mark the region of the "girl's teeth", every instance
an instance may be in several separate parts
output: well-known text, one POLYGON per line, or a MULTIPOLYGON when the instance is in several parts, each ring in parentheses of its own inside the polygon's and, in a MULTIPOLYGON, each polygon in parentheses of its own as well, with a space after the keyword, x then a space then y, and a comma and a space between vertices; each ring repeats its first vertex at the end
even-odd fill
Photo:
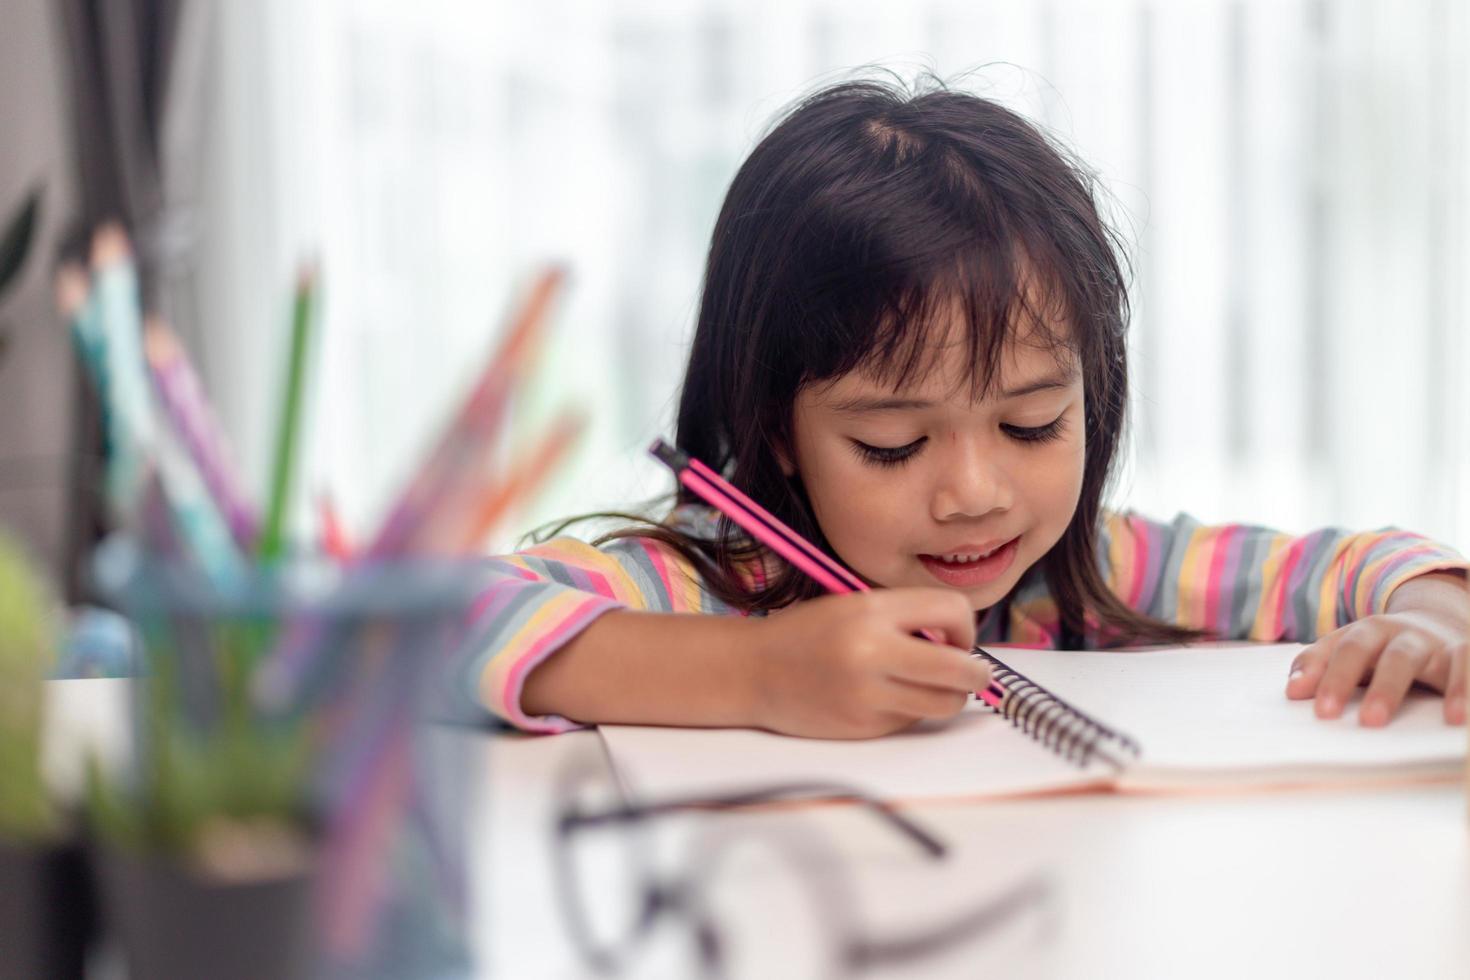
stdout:
POLYGON ((966 564, 975 562, 989 557, 995 553, 999 548, 984 553, 968 554, 952 554, 935 556, 940 562, 948 564, 966 564))

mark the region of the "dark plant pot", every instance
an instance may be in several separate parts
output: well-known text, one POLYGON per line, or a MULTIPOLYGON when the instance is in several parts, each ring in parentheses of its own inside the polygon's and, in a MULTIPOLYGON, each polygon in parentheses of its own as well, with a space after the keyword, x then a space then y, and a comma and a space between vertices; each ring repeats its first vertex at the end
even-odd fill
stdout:
POLYGON ((167 860, 147 859, 124 853, 104 852, 99 860, 105 918, 112 933, 120 940, 130 977, 152 980, 193 980, 202 976, 217 980, 276 978, 308 978, 314 965, 311 920, 312 877, 309 873, 245 882, 216 880, 167 860))
POLYGON ((84 974, 88 941, 93 931, 95 907, 83 849, 74 843, 27 847, 0 841, 0 980, 49 980, 53 978, 81 978, 84 974))

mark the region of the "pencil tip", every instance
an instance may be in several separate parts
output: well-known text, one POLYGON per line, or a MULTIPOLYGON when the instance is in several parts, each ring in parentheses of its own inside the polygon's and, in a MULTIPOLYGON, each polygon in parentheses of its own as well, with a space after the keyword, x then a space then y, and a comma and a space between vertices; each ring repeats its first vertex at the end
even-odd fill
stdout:
POLYGON ((300 293, 313 291, 316 287, 319 276, 319 266, 315 258, 309 258, 301 262, 297 269, 296 284, 296 291, 300 293))
POLYGON ((156 315, 148 315, 145 319, 143 340, 145 355, 149 360, 164 360, 173 358, 179 351, 179 343, 163 319, 156 315))
POLYGON ((55 289, 57 306, 62 315, 68 318, 75 317, 87 301, 90 290, 88 275, 80 264, 73 262, 67 262, 58 269, 55 278, 55 289))
POLYGON ((126 232, 121 224, 114 220, 109 220, 98 227, 93 236, 91 247, 91 263, 94 268, 103 268, 129 259, 132 254, 132 248, 126 232))

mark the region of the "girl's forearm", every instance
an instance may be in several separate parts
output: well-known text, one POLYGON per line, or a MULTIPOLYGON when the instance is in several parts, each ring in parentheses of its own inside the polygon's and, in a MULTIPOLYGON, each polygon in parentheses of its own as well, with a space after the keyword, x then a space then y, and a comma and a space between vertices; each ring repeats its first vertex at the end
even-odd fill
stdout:
POLYGON ((529 674, 522 689, 521 708, 529 715, 556 714, 582 723, 624 723, 690 726, 745 726, 755 724, 756 654, 752 640, 760 623, 742 618, 688 614, 663 614, 620 610, 604 614, 529 674))

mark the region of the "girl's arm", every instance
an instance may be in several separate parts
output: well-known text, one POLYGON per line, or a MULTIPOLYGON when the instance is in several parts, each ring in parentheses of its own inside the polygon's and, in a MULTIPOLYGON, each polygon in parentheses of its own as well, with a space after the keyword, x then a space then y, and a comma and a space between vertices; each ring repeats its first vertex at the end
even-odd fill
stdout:
POLYGON ((764 618, 617 611, 601 617, 535 670, 522 689, 521 705, 528 714, 554 714, 590 722, 764 728, 789 734, 831 738, 870 737, 903 728, 921 719, 950 717, 963 709, 971 693, 990 683, 988 666, 966 655, 973 642, 973 615, 963 595, 940 589, 906 589, 819 598, 764 618), (911 635, 918 628, 930 628, 949 638, 952 645, 935 644, 911 635))
POLYGON ((966 655, 973 641, 973 617, 964 596, 944 590, 891 590, 818 599, 765 618, 744 618, 704 593, 694 570, 660 542, 634 537, 600 550, 566 538, 497 561, 501 579, 484 594, 473 614, 458 688, 477 693, 481 707, 527 730, 551 732, 595 722, 764 727, 788 733, 832 737, 862 737, 894 730, 921 718, 947 717, 962 709, 970 692, 988 684, 988 668, 966 655), (940 631, 953 646, 931 644, 912 635, 919 627, 940 631))
POLYGON ((1107 516, 1101 549, 1107 579, 1114 592, 1133 608, 1159 619, 1200 630, 1220 639, 1311 642, 1350 623, 1388 611, 1388 598, 1408 580, 1436 571, 1466 572, 1470 565, 1454 551, 1418 535, 1394 529, 1357 533, 1325 528, 1298 537, 1263 527, 1238 524, 1206 526, 1183 514, 1168 524, 1128 514, 1107 516))
MULTIPOLYGON (((1470 600, 1465 591, 1466 561, 1457 553, 1420 536, 1392 529, 1354 534, 1328 528, 1298 537, 1247 525, 1204 526, 1184 515, 1167 525, 1134 515, 1112 515, 1106 521, 1102 552, 1110 585, 1131 606, 1157 618, 1205 631, 1219 639, 1292 640, 1313 644, 1295 664, 1287 695, 1295 698, 1316 697, 1319 717, 1337 717, 1357 684, 1376 676, 1359 716, 1366 725, 1386 724, 1415 679, 1444 692, 1462 677, 1466 631, 1470 624, 1470 600)), ((1445 703, 1446 720, 1463 721, 1463 701, 1451 696, 1445 703)))
POLYGON ((553 715, 598 722, 673 725, 741 726, 753 724, 757 698, 754 672, 750 669, 754 623, 744 618, 612 610, 581 631, 528 675, 519 702, 526 715, 553 715))

